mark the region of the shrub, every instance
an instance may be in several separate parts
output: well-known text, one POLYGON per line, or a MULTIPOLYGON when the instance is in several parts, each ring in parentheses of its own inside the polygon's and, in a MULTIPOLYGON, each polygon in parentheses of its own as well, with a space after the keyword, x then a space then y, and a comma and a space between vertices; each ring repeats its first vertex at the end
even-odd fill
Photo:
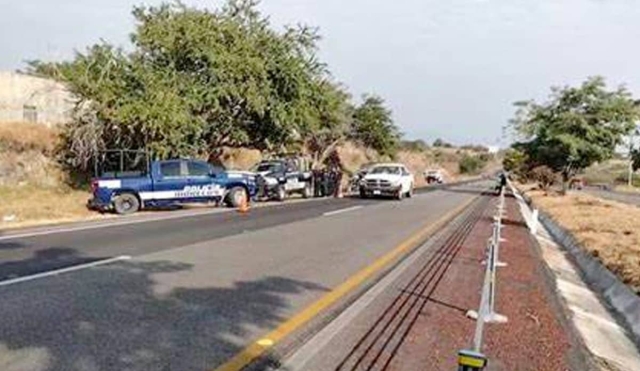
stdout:
POLYGON ((552 169, 547 166, 539 166, 532 169, 531 174, 531 178, 537 182, 539 186, 542 190, 546 191, 555 183, 557 179, 557 175, 552 169))
POLYGON ((466 154, 459 160, 459 172, 462 174, 477 174, 483 169, 487 162, 486 158, 482 156, 473 156, 466 154))

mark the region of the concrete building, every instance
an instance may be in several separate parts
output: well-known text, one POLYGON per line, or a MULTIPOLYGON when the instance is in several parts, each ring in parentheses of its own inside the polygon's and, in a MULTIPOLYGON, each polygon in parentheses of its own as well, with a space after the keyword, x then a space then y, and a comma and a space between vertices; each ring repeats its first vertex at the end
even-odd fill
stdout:
POLYGON ((0 72, 0 123, 30 122, 35 123, 40 123, 51 126, 67 122, 74 104, 73 97, 64 85, 52 80, 27 75, 13 72, 0 72))

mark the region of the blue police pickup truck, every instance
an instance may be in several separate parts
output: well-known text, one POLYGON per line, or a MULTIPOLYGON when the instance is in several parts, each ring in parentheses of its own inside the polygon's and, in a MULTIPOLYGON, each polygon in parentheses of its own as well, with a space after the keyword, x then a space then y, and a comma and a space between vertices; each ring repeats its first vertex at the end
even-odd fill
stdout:
POLYGON ((154 161, 147 165, 147 171, 130 174, 124 173, 106 173, 92 180, 91 186, 93 197, 88 203, 89 208, 102 211, 114 211, 119 214, 128 214, 133 213, 143 208, 168 206, 187 203, 201 203, 214 202, 218 205, 223 202, 229 206, 236 207, 245 200, 253 198, 257 192, 254 174, 235 171, 226 171, 203 161, 186 159, 175 160, 154 161))

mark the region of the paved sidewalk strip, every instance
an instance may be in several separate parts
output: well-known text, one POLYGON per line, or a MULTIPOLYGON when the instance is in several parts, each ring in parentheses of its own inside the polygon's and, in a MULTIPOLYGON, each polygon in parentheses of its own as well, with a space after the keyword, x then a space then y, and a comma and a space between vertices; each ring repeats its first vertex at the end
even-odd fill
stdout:
MULTIPOLYGON (((403 290, 412 279, 423 270, 440 248, 439 243, 435 243, 404 273, 348 324, 337 330, 331 342, 326 342, 305 365, 304 371, 346 370, 446 371, 457 370, 457 354, 460 349, 469 349, 473 340, 476 322, 464 316, 469 309, 478 309, 485 268, 483 264, 487 240, 491 236, 496 197, 488 196, 493 200, 486 207, 479 220, 470 221, 453 229, 468 229, 463 239, 456 242, 461 248, 444 252, 450 262, 436 286, 420 294, 403 290), (397 298, 411 296, 420 301, 420 313, 407 331, 407 336, 388 338, 394 352, 382 354, 383 363, 368 356, 361 362, 349 355, 376 325, 376 321, 397 298)), ((542 259, 539 248, 531 237, 513 197, 508 197, 502 235, 505 239, 501 246, 499 260, 509 264, 498 269, 496 311, 508 317, 507 324, 486 324, 483 351, 489 358, 488 371, 541 371, 594 370, 591 359, 567 318, 563 307, 555 294, 554 283, 542 259)))

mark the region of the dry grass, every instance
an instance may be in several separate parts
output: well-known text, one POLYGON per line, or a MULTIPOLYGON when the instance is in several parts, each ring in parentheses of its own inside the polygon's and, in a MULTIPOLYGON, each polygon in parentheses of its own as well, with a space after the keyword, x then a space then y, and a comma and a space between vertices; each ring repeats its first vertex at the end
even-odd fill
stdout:
POLYGON ((581 194, 571 194, 564 197, 552 194, 546 195, 541 191, 528 191, 527 193, 538 207, 547 212, 558 222, 570 231, 576 238, 592 255, 600 260, 607 268, 620 277, 622 281, 640 294, 640 208, 581 194))
POLYGON ((0 186, 0 230, 5 229, 62 222, 90 219, 105 218, 101 214, 88 210, 85 205, 87 200, 90 196, 88 192, 62 188, 46 188, 27 185, 25 186, 0 186))
POLYGON ((12 228, 102 217, 98 214, 87 210, 85 204, 90 195, 86 192, 70 189, 65 184, 65 175, 52 158, 58 139, 58 131, 43 125, 17 122, 19 123, 0 124, 0 229, 12 228))
POLYGON ((4 123, 0 125, 0 150, 16 152, 36 151, 49 154, 53 152, 57 143, 59 137, 57 131, 42 124, 22 123, 4 123))
POLYGON ((355 172, 368 163, 381 161, 381 160, 376 152, 362 147, 350 142, 347 142, 336 149, 344 167, 350 171, 355 172))
POLYGON ((225 168, 237 170, 248 170, 252 166, 262 160, 262 156, 260 151, 256 150, 241 148, 222 147, 222 153, 215 162, 220 162, 225 168))

